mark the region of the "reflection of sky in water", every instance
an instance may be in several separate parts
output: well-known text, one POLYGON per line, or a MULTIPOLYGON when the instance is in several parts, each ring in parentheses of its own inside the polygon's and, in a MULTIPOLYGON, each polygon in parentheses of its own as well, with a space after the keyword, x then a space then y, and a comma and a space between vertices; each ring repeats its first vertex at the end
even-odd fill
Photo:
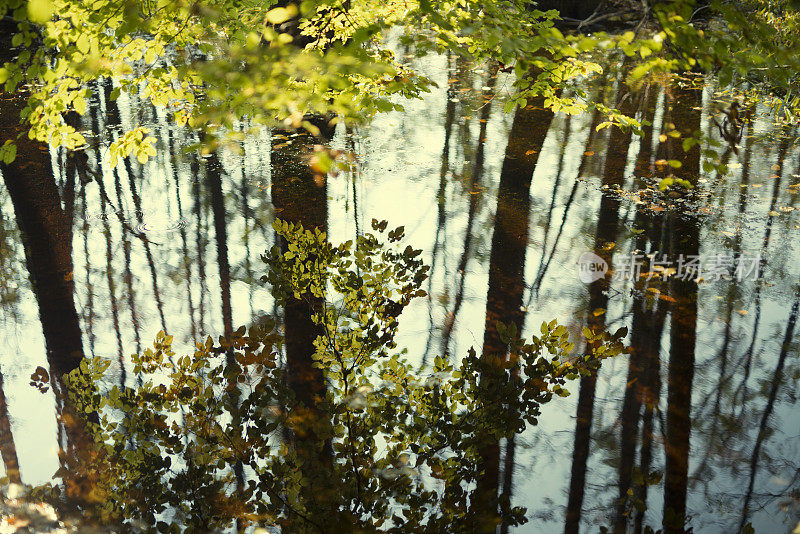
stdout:
MULTIPOLYGON (((718 354, 727 318, 727 281, 700 283, 695 376, 691 474, 712 445, 710 478, 690 481, 689 508, 696 531, 715 532, 737 524, 754 442, 798 279, 795 213, 781 211, 774 218, 761 297, 761 314, 749 392, 765 391, 749 399, 741 419, 731 422, 740 432, 725 444, 708 435, 713 397, 719 378, 718 354)), ((429 262, 437 229, 439 184, 445 117, 447 74, 444 58, 434 58, 423 67, 439 85, 424 100, 405 102, 406 112, 380 115, 354 140, 361 167, 356 177, 343 173, 328 180, 330 234, 333 241, 353 238, 357 227, 366 232, 372 218, 387 219, 390 227, 405 225, 408 243, 423 249, 429 262)), ((128 192, 121 204, 130 227, 151 237, 154 265, 168 329, 184 349, 192 345, 186 292, 186 264, 191 270, 191 289, 198 331, 215 335, 222 331, 213 222, 204 199, 199 234, 204 241, 206 281, 198 280, 197 227, 189 161, 168 158, 167 132, 161 114, 139 109, 139 120, 154 122, 160 156, 145 167, 144 183, 140 185, 142 222, 138 220, 128 192), (190 257, 184 260, 180 222, 185 230, 190 257)), ((13 309, 3 309, 0 361, 24 482, 45 482, 58 466, 51 392, 43 395, 27 384, 37 365, 47 365, 34 296, 26 289, 13 309)), ((455 299, 469 205, 468 171, 478 138, 477 99, 467 90, 453 126, 448 179, 443 197, 446 217, 433 270, 431 299, 418 299, 402 317, 400 345, 408 347, 411 361, 419 361, 432 334, 432 353, 438 351, 442 325, 455 299)), ((247 323, 252 315, 273 312, 269 288, 247 282, 260 277, 263 264, 258 257, 273 242, 269 198, 269 136, 247 139, 244 158, 231 152, 224 157, 234 325, 247 323), (249 185, 247 209, 242 200, 242 183, 249 185)), ((538 426, 518 441, 515 502, 527 506, 532 520, 522 532, 549 532, 561 529, 571 463, 577 384, 572 384, 573 396, 548 404, 538 426)), ((587 316, 588 294, 577 275, 577 256, 593 247, 603 149, 599 149, 578 187, 553 258, 538 294, 522 296, 529 305, 525 331, 537 334, 540 322, 555 317, 577 334, 587 316)), ((512 117, 501 114, 503 96, 511 89, 501 78, 487 131, 485 168, 473 232, 472 252, 465 270, 465 293, 452 338, 451 354, 482 345, 489 256, 496 189, 512 117)), ((738 221, 740 168, 719 184, 712 173, 703 177, 713 190, 701 231, 701 254, 705 257, 729 252, 725 245, 740 224, 743 228, 742 252, 755 255, 761 250, 773 182, 774 143, 760 142, 753 151, 745 217, 738 221)), ((626 358, 604 362, 597 391, 583 520, 607 525, 617 492, 614 444, 618 441, 620 408, 627 372, 626 358)), ((103 221, 96 209, 90 209, 85 253, 81 211, 77 211, 73 253, 79 315, 89 317, 89 287, 93 294, 94 353, 116 360, 118 348, 111 317, 103 221)), ((788 393, 795 390, 796 354, 793 349, 787 362, 783 389, 769 423, 776 431, 765 441, 756 488, 759 493, 778 492, 788 485, 800 456, 796 443, 800 428, 796 400, 788 393)), ((529 285, 539 273, 548 214, 564 138, 564 116, 555 118, 538 162, 531 190, 530 243, 524 275, 529 285)), ((548 255, 565 212, 588 134, 590 116, 573 116, 546 246, 548 255)), ((133 287, 143 346, 148 346, 161 326, 149 267, 140 239, 128 236, 132 243, 133 287)), ((122 228, 115 214, 109 212, 111 252, 124 355, 135 351, 134 331, 124 282, 122 228)), ((731 318, 730 372, 750 344, 755 313, 755 282, 743 282, 731 318)), ((630 282, 617 284, 605 314, 609 329, 630 323, 630 282)), ((616 254, 631 253, 635 202, 629 199, 622 204, 616 254)), ((786 530, 775 502, 761 511, 756 500, 752 508, 757 533, 786 530)), ((797 149, 790 149, 778 206, 788 207, 797 197, 784 186, 797 181, 797 149)), ((662 411, 665 407, 669 338, 666 326, 661 347, 662 411)), ((650 489, 651 524, 660 523, 662 498, 658 487, 650 489)), ((663 447, 656 436, 654 469, 663 469, 663 447)), ((124 122, 132 123, 131 103, 120 98, 124 122)), ((94 183, 87 188, 90 206, 100 206, 94 183)), ((730 407, 731 394, 724 394, 723 409, 739 414, 741 406, 730 407)), ((634 138, 628 158, 637 154, 639 140, 634 138)), ((3 195, 3 212, 12 213, 10 201, 3 195)), ((120 168, 123 191, 129 191, 125 172, 120 168)), ((104 165, 107 185, 113 183, 112 171, 104 165)), ((90 352, 89 331, 84 327, 85 349, 90 352)), ((479 89, 481 71, 472 72, 479 89)), ((333 144, 344 147, 341 136, 333 144)))

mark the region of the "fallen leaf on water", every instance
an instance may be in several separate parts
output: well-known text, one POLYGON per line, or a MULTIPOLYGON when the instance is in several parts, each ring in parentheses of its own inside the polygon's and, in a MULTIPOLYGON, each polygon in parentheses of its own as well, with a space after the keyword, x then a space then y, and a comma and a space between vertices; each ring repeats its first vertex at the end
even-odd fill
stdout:
POLYGON ((593 311, 593 315, 596 317, 600 316, 606 313, 606 309, 602 308, 598 308, 593 311))

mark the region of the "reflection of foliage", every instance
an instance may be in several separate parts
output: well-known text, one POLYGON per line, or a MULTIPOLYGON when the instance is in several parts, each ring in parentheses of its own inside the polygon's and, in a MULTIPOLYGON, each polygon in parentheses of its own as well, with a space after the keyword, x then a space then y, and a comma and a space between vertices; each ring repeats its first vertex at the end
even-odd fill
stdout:
MULTIPOLYGON (((386 233, 386 223, 373 221, 373 232, 359 237, 358 243, 329 244, 324 233, 276 221, 276 229, 288 242, 284 253, 275 248, 263 257, 269 268, 267 277, 279 298, 312 294, 324 300, 314 320, 324 331, 316 340, 315 364, 322 369, 327 383, 327 397, 319 402, 313 435, 326 442, 330 457, 320 472, 303 468, 304 459, 284 436, 307 426, 306 412, 295 402, 278 361, 284 339, 272 322, 246 332, 243 328, 217 345, 210 338, 191 355, 175 357, 169 336, 159 333, 153 348, 133 357, 134 373, 142 377, 142 385, 101 391, 109 362, 88 358, 69 378, 71 396, 78 409, 99 415, 98 423, 89 423, 95 444, 88 461, 61 472, 68 487, 72 478, 93 481, 88 502, 95 503, 94 515, 105 522, 124 522, 133 527, 143 521, 164 531, 170 523, 206 530, 222 528, 237 519, 239 524, 280 525, 292 532, 372 530, 454 532, 474 527, 469 488, 481 474, 478 450, 486 441, 510 437, 537 422, 541 404, 568 393, 562 388, 567 379, 592 372, 603 358, 621 353, 624 329, 613 335, 588 332, 593 354, 571 360, 567 329, 554 321, 542 324, 541 335, 522 342, 513 326, 498 325, 512 356, 467 354, 459 364, 437 357, 431 375, 419 375, 394 347, 398 317, 414 296, 420 296, 427 269, 418 258, 420 251, 398 245, 404 236, 402 227, 386 233), (244 465, 245 483, 237 488, 235 469, 244 465), (314 503, 307 500, 309 487, 315 488, 314 503)), ((511 509, 506 498, 503 512, 513 524, 524 521, 524 508, 511 509)))

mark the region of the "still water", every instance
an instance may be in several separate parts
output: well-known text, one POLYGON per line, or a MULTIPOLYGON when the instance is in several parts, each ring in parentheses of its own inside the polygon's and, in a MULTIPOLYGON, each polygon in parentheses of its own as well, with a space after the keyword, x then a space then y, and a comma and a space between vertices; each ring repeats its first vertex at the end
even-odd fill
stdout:
MULTIPOLYGON (((664 502, 684 502, 693 532, 734 532, 750 521, 758 532, 791 532, 800 517, 800 418, 797 399, 798 367, 795 324, 800 296, 798 250, 800 169, 795 130, 776 128, 767 112, 757 106, 736 151, 722 143, 714 149, 729 165, 725 176, 702 165, 711 155, 685 156, 675 173, 695 186, 661 193, 651 185, 670 173, 670 125, 689 125, 715 136, 713 119, 724 104, 711 81, 701 93, 654 85, 635 97, 622 98, 611 89, 588 86, 590 97, 625 107, 654 124, 643 138, 599 125, 593 114, 551 116, 538 108, 503 114, 503 105, 513 89, 502 73, 440 57, 419 66, 438 86, 420 100, 404 101, 405 111, 379 115, 366 127, 336 133, 331 146, 356 154, 356 166, 316 184, 327 198, 327 223, 332 242, 347 240, 368 229, 373 217, 406 228, 407 242, 423 250, 431 275, 427 298, 418 300, 402 315, 399 343, 420 366, 443 354, 457 358, 471 347, 482 348, 487 316, 509 317, 536 334, 542 321, 557 318, 577 337, 584 326, 612 331, 627 325, 632 354, 605 361, 597 377, 570 383, 571 396, 547 404, 539 424, 503 447, 503 484, 513 491, 513 504, 527 507, 530 521, 518 532, 596 532, 601 525, 660 525, 664 502), (645 512, 617 505, 628 490, 648 504, 645 512), (644 486, 642 473, 652 473, 651 485, 644 486)), ((128 355, 150 345, 159 329, 175 336, 178 354, 198 340, 276 312, 259 256, 276 241, 271 225, 276 213, 271 199, 273 134, 247 135, 238 147, 220 151, 221 184, 208 177, 209 162, 179 148, 196 141, 188 131, 168 125, 164 112, 125 96, 111 104, 102 90, 82 128, 95 133, 88 157, 95 176, 78 185, 71 226, 72 279, 85 353, 110 359, 117 379, 132 383, 128 355), (134 160, 111 169, 106 152, 119 123, 125 128, 143 123, 158 140, 158 156, 142 166, 134 160)), ((8 191, 0 187, 0 319, 0 370, 10 432, 3 432, 4 461, 15 448, 23 483, 46 483, 59 466, 53 395, 30 386, 32 372, 47 365, 45 340, 8 191)), ((64 187, 66 156, 56 149, 50 155, 56 180, 64 187)))

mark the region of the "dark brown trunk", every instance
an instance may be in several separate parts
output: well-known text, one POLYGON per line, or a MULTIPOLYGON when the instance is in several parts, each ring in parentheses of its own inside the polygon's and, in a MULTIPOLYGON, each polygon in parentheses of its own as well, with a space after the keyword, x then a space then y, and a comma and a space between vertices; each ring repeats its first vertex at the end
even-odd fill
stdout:
MULTIPOLYGON (((691 425, 691 400, 694 370, 698 305, 697 301, 698 283, 689 276, 684 279, 674 276, 670 283, 673 302, 670 332, 670 355, 668 367, 668 383, 665 452, 664 525, 666 534, 683 533, 686 517, 686 503, 688 487, 688 468, 691 425)), ((702 90, 674 84, 671 89, 669 118, 684 139, 700 129, 702 90)), ((674 260, 699 255, 699 221, 696 215, 691 213, 672 213, 670 230, 674 260)), ((696 145, 687 152, 683 151, 681 138, 670 137, 666 144, 667 158, 680 161, 682 165, 673 171, 676 176, 696 185, 699 176, 700 166, 700 147, 696 145)))
POLYGON ((0 93, 0 145, 9 139, 16 141, 17 157, 11 164, 0 164, 0 170, 12 201, 25 249, 26 263, 37 302, 51 373, 58 378, 76 368, 84 356, 80 325, 73 298, 74 289, 70 221, 61 204, 61 198, 53 175, 48 145, 28 138, 26 128, 19 124, 19 114, 27 101, 24 93, 0 93))
MULTIPOLYGON (((603 277, 592 282, 589 286, 589 303, 586 326, 596 334, 605 330, 605 310, 608 304, 608 292, 611 280, 612 254, 613 247, 608 245, 616 242, 619 215, 620 201, 613 188, 623 185, 628 150, 631 140, 631 131, 613 128, 609 136, 607 153, 602 176, 603 191, 600 206, 594 244, 594 253, 605 261, 610 268, 603 277)), ((588 376, 583 376, 580 381, 573 450, 572 464, 565 524, 565 534, 571 534, 579 532, 586 481, 587 465, 590 452, 591 433, 596 385, 596 373, 588 376)), ((632 115, 636 111, 635 100, 631 95, 621 93, 627 87, 620 81, 620 93, 617 98, 617 106, 625 115, 632 115)), ((591 354, 591 347, 587 343, 585 355, 591 354)))
MULTIPOLYGON (((645 291, 647 279, 634 280, 634 292, 631 331, 631 349, 626 386, 620 418, 621 423, 618 477, 619 494, 615 516, 614 531, 620 533, 626 532, 630 510, 628 491, 631 490, 636 454, 636 443, 644 394, 644 369, 648 345, 654 343, 651 330, 653 321, 654 310, 648 306, 645 291)), ((648 172, 651 157, 652 127, 645 124, 635 165, 638 190, 644 186, 641 180, 648 172)), ((656 96, 649 87, 643 95, 644 108, 643 120, 651 124, 655 113, 656 96)), ((635 220, 636 227, 641 229, 647 225, 651 218, 650 214, 638 205, 635 220)), ((647 234, 643 231, 634 241, 636 251, 644 251, 647 243, 647 234)))
MULTIPOLYGON (((0 146, 7 140, 15 141, 17 149, 16 159, 10 164, 0 164, 0 170, 13 205, 17 223, 25 249, 26 264, 32 288, 38 305, 50 374, 50 383, 54 393, 61 451, 71 455, 61 455, 62 463, 68 463, 72 454, 86 449, 88 437, 81 417, 68 402, 63 379, 66 374, 78 367, 83 357, 82 333, 73 297, 74 288, 71 237, 71 202, 74 192, 65 191, 67 209, 62 208, 62 202, 53 172, 48 144, 28 138, 26 125, 19 122, 20 113, 27 103, 27 93, 20 91, 15 93, 0 92, 0 146)), ((5 41, 14 31, 7 31, 8 21, 0 21, 0 62, 11 59, 15 51, 5 41)), ((79 491, 68 491, 66 497, 80 501, 82 497, 79 491)), ((74 179, 65 180, 66 187, 74 187, 74 179)))
MULTIPOLYGON (((271 196, 277 218, 292 223, 301 223, 305 229, 327 231, 327 188, 324 182, 320 182, 306 162, 302 158, 315 142, 312 137, 304 135, 293 137, 287 132, 274 132, 271 161, 272 171, 272 183, 271 196)), ((299 402, 308 408, 312 408, 326 392, 320 370, 313 367, 314 341, 324 331, 312 321, 312 315, 321 308, 322 300, 305 294, 302 299, 289 298, 285 304, 284 311, 288 381, 299 402)), ((282 238, 281 245, 285 250, 286 244, 282 238)))
POLYGON ((223 328, 226 338, 230 337, 233 332, 231 297, 231 284, 230 265, 228 256, 226 211, 224 203, 224 196, 222 188, 222 177, 223 169, 215 151, 206 160, 206 181, 209 189, 215 233, 217 259, 220 281, 223 328))
MULTIPOLYGON (((302 464, 299 468, 304 480, 299 500, 315 515, 330 507, 340 496, 333 493, 336 484, 328 479, 332 457, 332 445, 329 439, 320 435, 319 429, 330 417, 320 408, 326 395, 326 384, 322 370, 314 366, 315 340, 324 333, 324 329, 313 321, 312 316, 322 310, 323 300, 306 292, 300 298, 288 297, 284 303, 284 330, 287 384, 294 394, 295 402, 291 408, 293 416, 288 438, 302 464)), ((275 131, 272 138, 271 164, 272 174, 271 196, 276 218, 292 223, 301 223, 305 229, 327 231, 327 188, 324 177, 315 175, 305 158, 320 140, 307 134, 275 131)), ((280 246, 283 251, 287 251, 287 241, 281 237, 280 246)), ((323 133, 326 139, 332 137, 333 132, 329 130, 323 133)))
MULTIPOLYGON (((523 323, 522 300, 525 287, 524 268, 528 239, 530 204, 530 189, 534 170, 554 114, 543 107, 543 98, 537 97, 524 108, 518 108, 513 121, 504 160, 502 165, 490 259, 483 353, 483 358, 488 362, 500 362, 507 357, 507 346, 501 339, 496 325, 498 321, 506 324, 513 323, 521 333, 523 323)), ((479 478, 473 501, 480 524, 476 527, 482 532, 494 532, 499 522, 497 510, 499 478, 500 448, 498 441, 489 439, 479 450, 483 474, 479 478)), ((493 386, 490 379, 482 378, 482 385, 490 391, 493 386)))

